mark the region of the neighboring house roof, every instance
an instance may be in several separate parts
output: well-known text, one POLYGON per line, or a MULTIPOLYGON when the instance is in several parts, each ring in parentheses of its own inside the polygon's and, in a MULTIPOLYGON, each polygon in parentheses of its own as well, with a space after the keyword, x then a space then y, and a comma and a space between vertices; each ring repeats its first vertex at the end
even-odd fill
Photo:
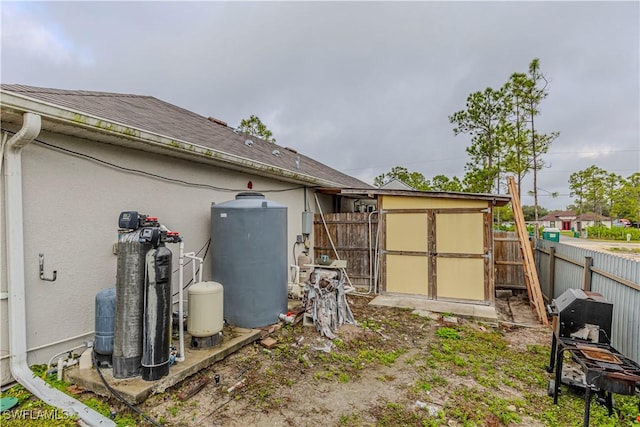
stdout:
POLYGON ((546 215, 539 219, 539 221, 557 221, 563 219, 567 220, 576 218, 576 215, 574 211, 555 211, 546 215))
POLYGON ((380 187, 381 189, 390 190, 415 190, 414 188, 407 184, 395 178, 380 187))
POLYGON ((2 96, 2 121, 20 123, 22 112, 32 112, 41 115, 43 130, 95 139, 95 132, 100 133, 106 143, 108 138, 123 140, 122 145, 200 161, 207 161, 237 170, 255 169, 251 172, 264 176, 277 177, 283 180, 321 186, 370 188, 370 185, 323 164, 292 149, 267 142, 255 137, 236 132, 220 120, 205 117, 150 96, 76 90, 66 90, 7 84, 1 84, 0 89, 2 96), (253 144, 245 144, 245 140, 251 140, 253 144), (83 128, 82 132, 73 128, 83 128))
POLYGON ((610 221, 611 219, 612 218, 601 215, 597 215, 593 213, 583 213, 585 214, 581 214, 576 217, 576 221, 610 221))

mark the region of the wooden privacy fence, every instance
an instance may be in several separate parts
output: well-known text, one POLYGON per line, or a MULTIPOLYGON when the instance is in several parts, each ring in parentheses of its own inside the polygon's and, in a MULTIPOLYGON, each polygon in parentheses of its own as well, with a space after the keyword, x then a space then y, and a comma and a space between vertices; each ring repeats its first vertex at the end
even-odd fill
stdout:
MULTIPOLYGON (((368 287, 370 278, 375 275, 372 269, 374 261, 378 218, 377 213, 334 213, 325 215, 325 222, 337 251, 341 259, 347 260, 347 273, 353 285, 359 288, 368 287), (369 242, 370 237, 372 241, 371 246, 371 265, 369 242)), ((520 249, 517 236, 515 232, 494 231, 495 289, 526 290, 520 249)), ((316 214, 314 218, 314 255, 317 259, 322 255, 327 255, 331 258, 336 258, 320 215, 316 214)))
POLYGON ((526 290, 526 286, 523 269, 523 263, 520 250, 518 237, 515 232, 498 231, 494 231, 494 254, 495 276, 495 288, 499 289, 526 290))
POLYGON ((611 343, 618 350, 640 364, 640 262, 612 254, 539 239, 536 248, 536 263, 541 286, 545 299, 550 300, 559 296, 570 288, 577 288, 601 294, 613 304, 613 315, 611 343))
POLYGON ((347 273, 352 285, 358 288, 368 288, 372 277, 374 273, 372 268, 376 242, 376 235, 378 224, 378 213, 332 213, 323 215, 328 231, 328 235, 321 217, 319 214, 314 215, 314 257, 319 258, 324 255, 337 259, 331 244, 332 240, 340 259, 347 261, 347 273))

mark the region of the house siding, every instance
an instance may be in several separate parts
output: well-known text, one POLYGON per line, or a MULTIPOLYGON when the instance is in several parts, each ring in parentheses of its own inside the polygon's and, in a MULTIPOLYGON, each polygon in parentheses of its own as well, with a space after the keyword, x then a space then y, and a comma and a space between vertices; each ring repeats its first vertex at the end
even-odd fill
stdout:
MULTIPOLYGON (((165 156, 47 132, 42 132, 37 139, 56 146, 94 157, 119 166, 184 181, 237 190, 227 191, 191 186, 122 170, 51 148, 35 142, 22 149, 23 172, 24 248, 27 314, 27 349, 37 349, 28 353, 28 364, 45 363, 54 354, 82 343, 94 329, 94 298, 99 290, 115 286, 117 257, 113 253, 113 246, 117 241, 117 220, 120 211, 135 210, 155 216, 170 229, 180 232, 185 242, 185 251, 196 251, 205 246, 210 235, 210 207, 212 202, 220 203, 234 198, 237 192, 246 191, 248 181, 252 182, 254 191, 264 191, 265 197, 288 207, 287 246, 291 247, 301 230, 300 212, 304 211, 304 189, 298 185, 165 156), (57 270, 57 281, 48 283, 39 279, 38 253, 45 254, 45 274, 50 277, 53 270, 57 270), (48 344, 63 341, 53 347, 48 344)), ((0 353, 1 383, 9 382, 8 303, 7 299, 0 301, 0 353)), ((6 250, 2 247, 2 291, 7 291, 6 250)), ((207 281, 211 276, 209 254, 204 263, 203 278, 207 281)), ((174 270, 177 269, 178 245, 168 245, 174 254, 174 270)), ((2 190, 2 233, 5 229, 4 207, 6 200, 2 190)), ((15 125, 3 123, 3 129, 18 130, 15 125)), ((173 280, 176 285, 179 277, 174 274, 173 280)), ((288 263, 294 262, 288 252, 288 263)))

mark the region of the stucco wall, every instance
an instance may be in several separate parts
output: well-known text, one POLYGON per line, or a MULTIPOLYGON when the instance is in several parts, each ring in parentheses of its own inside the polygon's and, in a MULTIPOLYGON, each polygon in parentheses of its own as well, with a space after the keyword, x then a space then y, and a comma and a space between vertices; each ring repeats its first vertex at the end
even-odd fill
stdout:
MULTIPOLYGON (((118 169, 89 159, 58 151, 37 143, 32 143, 23 150, 23 189, 27 323, 27 349, 41 348, 28 353, 28 364, 44 363, 56 353, 82 343, 84 334, 90 337, 94 327, 94 297, 99 290, 115 286, 117 257, 113 253, 113 246, 117 241, 117 221, 120 211, 133 210, 159 217, 160 222, 183 236, 186 251, 199 251, 210 237, 210 202, 219 203, 233 199, 239 191, 247 191, 248 180, 253 183, 253 191, 264 192, 266 198, 288 206, 288 248, 292 247, 297 234, 301 234, 301 213, 304 209, 304 189, 298 185, 182 160, 50 133, 42 133, 37 139, 121 166, 167 177, 217 187, 221 190, 185 185, 118 169), (45 274, 50 277, 52 270, 57 270, 59 276, 54 283, 39 280, 38 253, 45 254, 45 274), (64 341, 52 347, 47 344, 64 341)), ((0 302, 0 335, 1 379, 4 384, 8 378, 8 334, 7 299, 0 302)), ((2 291, 6 290, 6 257, 3 237, 2 262, 2 291)), ((204 262, 203 279, 211 279, 209 254, 204 262)), ((178 246, 168 245, 174 253, 174 263, 177 270, 178 246)), ((176 291, 178 278, 176 273, 173 278, 176 291)), ((191 269, 186 270, 186 280, 190 279, 191 269)), ((289 263, 293 263, 292 254, 288 253, 289 263)), ((309 205, 316 210, 311 198, 309 205)), ((2 196, 3 208, 5 203, 3 189, 2 196)))

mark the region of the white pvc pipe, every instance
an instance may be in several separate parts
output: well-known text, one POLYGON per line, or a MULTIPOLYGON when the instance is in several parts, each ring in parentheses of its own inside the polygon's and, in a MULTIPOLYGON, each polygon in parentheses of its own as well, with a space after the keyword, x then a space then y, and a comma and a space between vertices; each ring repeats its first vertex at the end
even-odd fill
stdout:
POLYGON ((300 267, 296 265, 290 264, 290 270, 292 269, 295 271, 294 276, 292 282, 297 284, 298 282, 299 284, 300 276, 300 267))
POLYGON ((197 283, 202 282, 202 270, 203 258, 202 258, 195 256, 195 252, 188 252, 190 253, 185 253, 184 256, 198 262, 198 281, 196 281, 196 264, 194 261, 193 265, 192 274, 193 284, 197 283))
MULTIPOLYGON (((373 214, 377 214, 379 212, 374 210, 368 214, 368 227, 369 261, 369 288, 366 294, 372 293, 374 287, 373 278, 373 263, 372 248, 373 244, 372 240, 372 229, 371 231, 372 226, 371 219, 373 214)), ((377 249, 377 243, 376 245, 376 251, 377 249)))
POLYGON ((85 346, 87 345, 83 344, 72 348, 65 351, 60 352, 50 358, 47 365, 47 372, 51 367, 51 365, 55 359, 67 353, 69 353, 79 349, 82 348, 87 347, 85 346))
POLYGON ((179 353, 175 360, 178 362, 183 362, 185 359, 184 336, 184 326, 183 322, 184 312, 184 305, 183 288, 184 280, 183 276, 184 264, 184 242, 181 240, 179 244, 179 291, 178 314, 179 336, 179 353))
MULTIPOLYGON (((91 331, 83 334, 78 335, 71 337, 66 338, 53 342, 34 347, 26 349, 28 353, 46 348, 72 341, 95 334, 95 331, 91 331)), ((10 357, 10 353, 6 355, 0 356, 0 361, 10 357)))
POLYGON ((45 381, 34 375, 27 365, 26 324, 26 296, 24 250, 24 233, 22 187, 22 166, 21 149, 34 140, 41 131, 41 116, 31 113, 23 113, 23 127, 6 144, 4 179, 5 187, 6 249, 8 289, 9 335, 11 358, 10 367, 13 378, 37 397, 47 403, 57 407, 68 413, 77 415, 81 421, 91 426, 116 426, 113 421, 66 394, 49 386, 45 381))

